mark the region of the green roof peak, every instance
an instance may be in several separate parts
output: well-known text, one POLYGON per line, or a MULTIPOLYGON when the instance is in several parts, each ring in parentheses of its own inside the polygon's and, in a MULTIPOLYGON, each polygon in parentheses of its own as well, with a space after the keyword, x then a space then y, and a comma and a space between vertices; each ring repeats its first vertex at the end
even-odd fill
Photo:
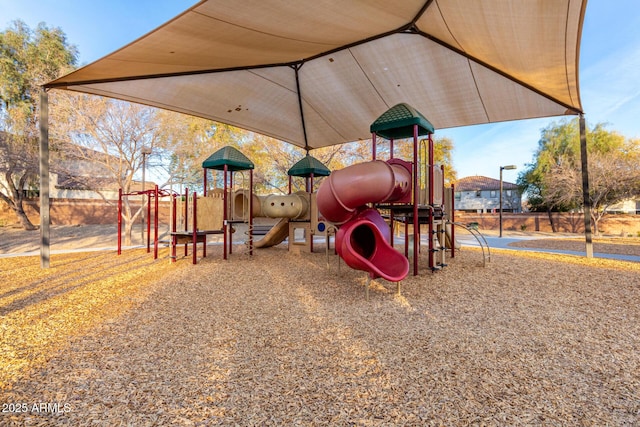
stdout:
POLYGON ((225 146, 214 153, 210 156, 202 163, 202 167, 206 169, 210 169, 223 170, 225 165, 227 165, 228 170, 234 171, 243 170, 254 169, 254 164, 242 153, 237 149, 231 146, 225 146))
POLYGON ((418 110, 405 103, 400 103, 389 109, 375 120, 370 127, 371 132, 388 139, 400 139, 413 137, 414 133, 414 126, 418 125, 418 135, 421 136, 434 133, 434 127, 418 110))
POLYGON ((288 172, 288 176, 297 176, 308 177, 312 174, 315 176, 329 176, 331 172, 324 164, 314 157, 307 154, 307 155, 291 167, 288 172))

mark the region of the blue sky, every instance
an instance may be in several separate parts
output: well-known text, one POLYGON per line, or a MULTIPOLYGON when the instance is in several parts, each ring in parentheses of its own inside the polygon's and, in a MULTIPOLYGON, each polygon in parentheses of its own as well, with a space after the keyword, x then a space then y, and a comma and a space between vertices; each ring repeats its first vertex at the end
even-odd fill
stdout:
MULTIPOLYGON (((640 2, 636 0, 589 0, 583 29, 580 64, 580 87, 582 104, 589 127, 598 122, 609 123, 608 129, 617 131, 630 138, 640 138, 640 30, 640 2)), ((0 0, 0 27, 3 31, 14 19, 21 19, 34 29, 40 21, 50 26, 60 27, 66 34, 70 43, 78 46, 81 64, 90 63, 133 41, 191 6, 197 0, 0 0)), ((515 164, 518 170, 504 172, 504 181, 515 181, 519 170, 532 161, 542 128, 562 118, 549 118, 520 121, 436 131, 436 135, 450 137, 455 143, 454 164, 459 176, 481 175, 498 178, 500 165, 515 164)))

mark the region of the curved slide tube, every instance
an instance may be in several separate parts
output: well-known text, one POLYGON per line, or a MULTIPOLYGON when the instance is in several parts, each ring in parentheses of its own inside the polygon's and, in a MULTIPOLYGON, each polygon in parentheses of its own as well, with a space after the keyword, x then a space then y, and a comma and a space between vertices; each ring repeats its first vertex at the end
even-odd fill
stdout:
POLYGON ((391 160, 387 162, 375 161, 354 165, 333 173, 323 182, 318 191, 317 202, 320 213, 328 220, 340 225, 336 238, 336 250, 346 264, 352 268, 369 272, 372 278, 381 277, 389 281, 399 281, 405 278, 409 271, 409 262, 405 256, 390 245, 390 228, 376 209, 366 207, 366 203, 393 202, 408 202, 411 197, 411 164, 400 160, 391 160))

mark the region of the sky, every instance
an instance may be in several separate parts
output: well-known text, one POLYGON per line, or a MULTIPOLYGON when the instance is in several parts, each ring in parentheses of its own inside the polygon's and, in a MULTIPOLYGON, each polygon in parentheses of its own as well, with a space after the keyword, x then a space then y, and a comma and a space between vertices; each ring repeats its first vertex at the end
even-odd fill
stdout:
MULTIPOLYGON (((579 75, 581 100, 588 127, 599 123, 608 123, 607 129, 616 131, 629 138, 640 138, 640 30, 640 0, 589 0, 582 32, 579 75)), ((68 42, 78 47, 81 65, 90 63, 132 42, 195 4, 197 0, 0 0, 0 29, 4 31, 15 19, 20 19, 33 29, 42 21, 50 27, 60 27, 67 36, 68 42)), ((516 165, 517 170, 504 170, 504 181, 515 182, 519 171, 533 161, 542 128, 561 121, 561 117, 472 126, 461 128, 436 130, 436 137, 450 137, 454 142, 453 162, 459 178, 476 175, 498 178, 501 165, 516 165)))

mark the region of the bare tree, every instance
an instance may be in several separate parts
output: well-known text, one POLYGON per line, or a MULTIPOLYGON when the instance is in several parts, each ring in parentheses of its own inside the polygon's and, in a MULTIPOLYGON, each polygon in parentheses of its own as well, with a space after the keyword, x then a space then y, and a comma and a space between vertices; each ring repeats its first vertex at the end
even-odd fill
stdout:
MULTIPOLYGON (((126 194, 143 189, 135 181, 135 177, 141 169, 143 160, 143 148, 155 150, 162 146, 161 142, 162 134, 157 117, 158 110, 136 104, 94 96, 65 93, 58 93, 53 104, 51 133, 58 141, 68 141, 57 154, 64 159, 61 163, 68 165, 60 172, 68 171, 68 166, 74 162, 92 162, 101 173, 95 173, 93 177, 83 177, 84 187, 98 192, 106 177, 126 194)), ((130 244, 133 224, 141 213, 144 205, 134 210, 127 197, 124 201, 122 215, 125 225, 125 244, 130 244)), ((111 205, 115 202, 107 200, 111 205)))
MULTIPOLYGON (((598 222, 605 216, 609 207, 627 199, 640 196, 640 169, 637 164, 640 159, 640 151, 626 151, 595 152, 589 154, 589 167, 591 215, 594 226, 594 233, 598 234, 598 222)), ((544 184, 547 190, 546 197, 551 204, 567 205, 576 204, 582 197, 582 177, 580 169, 569 159, 563 155, 544 177, 544 184)))

